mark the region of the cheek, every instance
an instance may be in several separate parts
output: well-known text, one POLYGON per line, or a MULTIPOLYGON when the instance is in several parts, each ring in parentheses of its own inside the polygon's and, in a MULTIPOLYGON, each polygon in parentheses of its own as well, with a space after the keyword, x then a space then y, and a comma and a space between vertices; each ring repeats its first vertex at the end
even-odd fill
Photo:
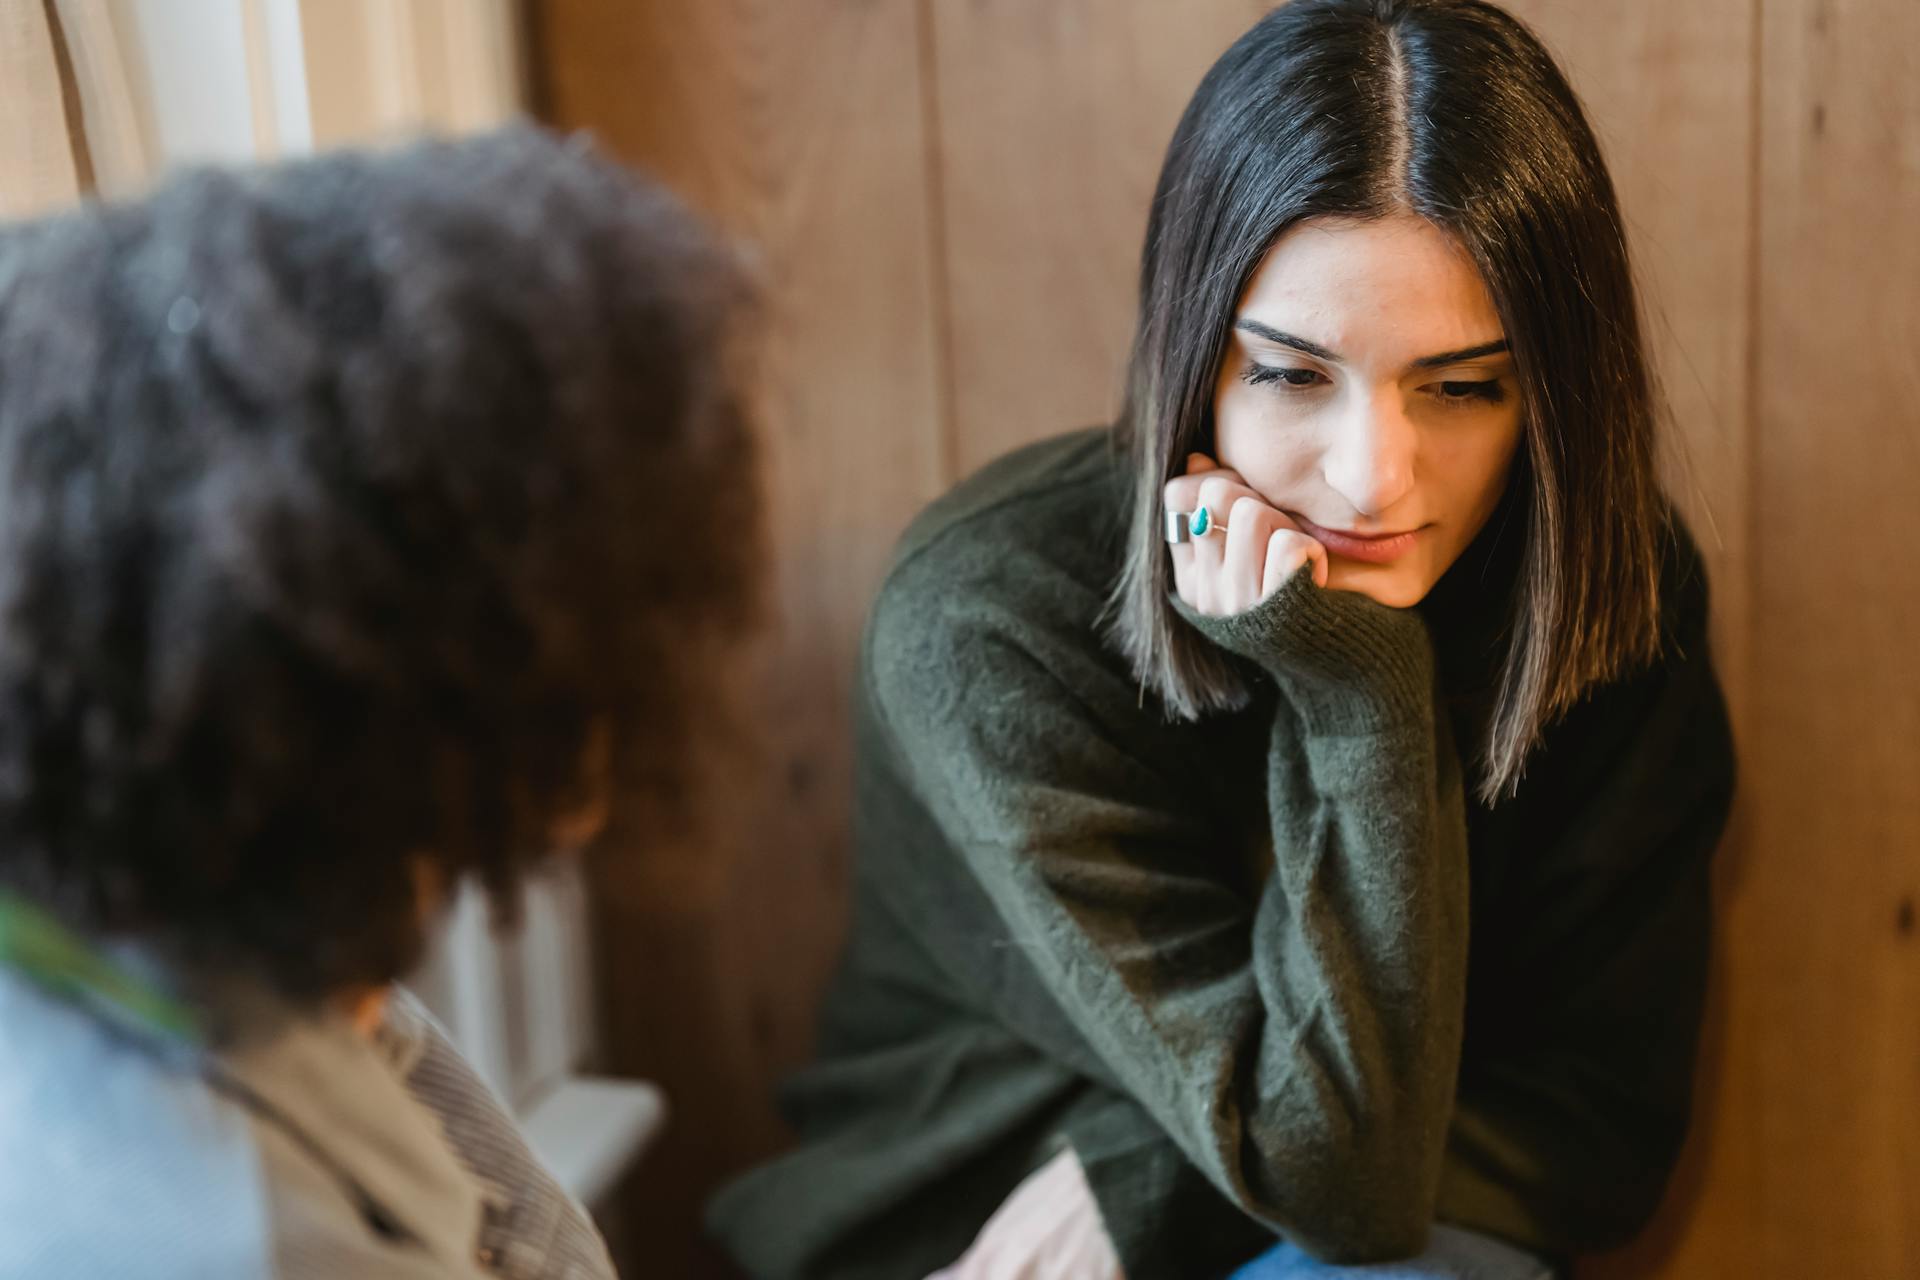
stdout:
POLYGON ((1521 429, 1517 419, 1494 432, 1472 461, 1470 483, 1476 495, 1475 507, 1482 521, 1491 513, 1506 490, 1513 463, 1521 443, 1521 429))
MULTIPOLYGON (((1450 437, 1442 433, 1435 441, 1448 441, 1429 452, 1429 475, 1445 512, 1434 512, 1459 524, 1470 524, 1485 517, 1496 505, 1504 492, 1519 439, 1518 427, 1512 424, 1484 424, 1450 437)), ((1462 533, 1469 538, 1475 530, 1462 529, 1462 533)))
POLYGON ((1316 451, 1308 424, 1289 419, 1264 391, 1241 384, 1236 376, 1215 391, 1214 412, 1216 461, 1244 476, 1252 487, 1272 498, 1281 498, 1314 469, 1316 451))

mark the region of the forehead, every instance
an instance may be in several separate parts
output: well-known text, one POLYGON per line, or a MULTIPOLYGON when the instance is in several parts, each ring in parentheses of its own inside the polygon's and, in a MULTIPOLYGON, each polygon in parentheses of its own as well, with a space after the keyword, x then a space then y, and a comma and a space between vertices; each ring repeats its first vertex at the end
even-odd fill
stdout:
POLYGON ((1239 314, 1316 342, 1353 359, 1373 355, 1407 358, 1480 344, 1504 335, 1497 311, 1474 264, 1457 242, 1431 222, 1410 213, 1376 220, 1314 219, 1294 225, 1271 246, 1242 296, 1239 314))

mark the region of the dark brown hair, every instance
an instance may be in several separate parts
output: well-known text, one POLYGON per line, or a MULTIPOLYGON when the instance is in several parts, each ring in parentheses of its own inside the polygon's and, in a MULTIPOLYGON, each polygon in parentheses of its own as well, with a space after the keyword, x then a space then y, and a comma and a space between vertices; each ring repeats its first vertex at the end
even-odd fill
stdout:
POLYGON ((1210 70, 1178 124, 1157 186, 1142 261, 1140 312, 1119 436, 1136 466, 1127 565, 1113 596, 1111 632, 1173 715, 1188 718, 1245 704, 1244 675, 1169 608, 1170 566, 1160 534, 1161 489, 1192 451, 1213 452, 1212 390, 1235 306, 1269 246, 1289 228, 1310 217, 1376 218, 1409 210, 1448 232, 1473 257, 1501 317, 1521 381, 1524 439, 1508 493, 1525 533, 1504 665, 1478 766, 1483 798, 1510 793, 1541 730, 1589 686, 1653 655, 1658 635, 1657 579, 1665 509, 1655 479, 1656 392, 1643 350, 1636 298, 1614 190, 1594 137, 1567 82, 1536 38, 1520 21, 1479 0, 1293 0, 1248 31, 1210 70))
POLYGON ((550 854, 551 824, 584 800, 583 747, 606 724, 617 759, 685 731, 713 642, 749 616, 756 527, 748 433, 725 364, 745 294, 729 257, 669 195, 580 144, 521 126, 493 136, 377 154, 342 153, 262 171, 191 171, 138 203, 93 207, 0 234, 0 883, 90 935, 137 935, 198 963, 248 966, 301 997, 399 976, 423 945, 414 880, 422 856, 443 884, 473 875, 510 907, 521 875, 550 854))

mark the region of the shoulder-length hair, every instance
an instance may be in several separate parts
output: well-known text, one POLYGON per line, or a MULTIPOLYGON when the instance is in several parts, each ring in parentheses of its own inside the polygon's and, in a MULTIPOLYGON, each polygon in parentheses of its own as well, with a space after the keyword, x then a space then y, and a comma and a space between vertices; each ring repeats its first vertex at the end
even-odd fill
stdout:
POLYGON ((1576 97, 1548 53, 1520 21, 1480 0, 1295 0, 1264 18, 1225 53, 1204 78, 1172 137, 1154 198, 1143 255, 1139 319, 1118 433, 1136 474, 1125 565, 1112 597, 1111 636, 1173 715, 1188 719, 1246 704, 1246 675, 1169 608, 1170 566, 1161 537, 1161 491, 1191 451, 1213 452, 1212 393, 1235 307, 1268 248, 1294 224, 1316 217, 1375 218, 1409 210, 1448 232, 1473 258, 1502 320, 1520 380, 1524 441, 1513 468, 1509 499, 1525 540, 1511 600, 1506 654, 1479 759, 1479 793, 1489 801, 1512 791, 1540 731, 1592 685, 1654 655, 1658 636, 1658 570, 1665 515, 1655 475, 1656 388, 1645 357, 1629 260, 1612 182, 1576 97))

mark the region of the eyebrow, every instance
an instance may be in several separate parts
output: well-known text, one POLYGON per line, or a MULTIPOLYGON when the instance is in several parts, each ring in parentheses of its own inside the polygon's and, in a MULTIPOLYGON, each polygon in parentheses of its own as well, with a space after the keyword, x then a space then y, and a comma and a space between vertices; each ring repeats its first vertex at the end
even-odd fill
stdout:
MULTIPOLYGON (((1331 363, 1345 363, 1340 356, 1321 345, 1275 329, 1260 322, 1246 318, 1238 318, 1234 327, 1331 363)), ((1509 345, 1504 338, 1475 346, 1414 359, 1410 366, 1414 368, 1435 368, 1509 350, 1509 345)))

